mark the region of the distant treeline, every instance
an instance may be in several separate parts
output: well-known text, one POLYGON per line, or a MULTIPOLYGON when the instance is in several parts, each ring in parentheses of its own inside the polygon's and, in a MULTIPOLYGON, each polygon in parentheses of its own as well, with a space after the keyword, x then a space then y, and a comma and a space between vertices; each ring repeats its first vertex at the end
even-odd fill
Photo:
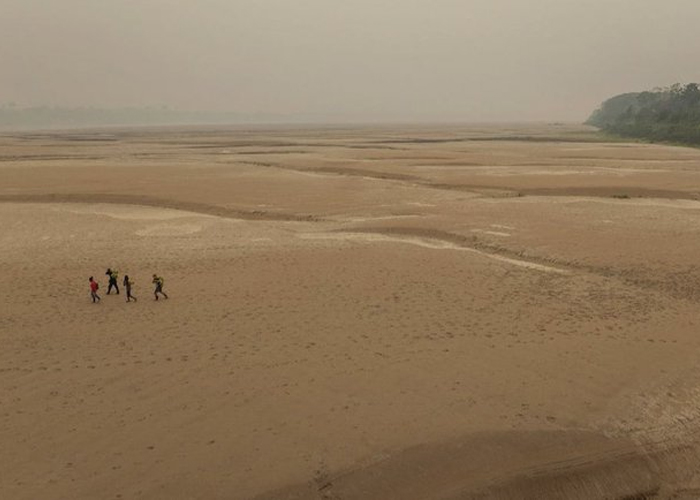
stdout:
POLYGON ((700 89, 698 83, 690 83, 686 85, 676 84, 670 87, 651 91, 621 94, 605 101, 586 122, 607 132, 622 136, 638 138, 662 142, 671 142, 695 145, 700 145, 700 89))
POLYGON ((215 125, 257 123, 274 123, 294 121, 291 117, 279 115, 253 114, 226 112, 188 111, 175 110, 164 107, 148 107, 140 108, 134 107, 110 109, 86 107, 72 108, 43 106, 22 108, 11 105, 0 106, 0 129, 41 129, 104 126, 119 126, 140 125, 147 126, 170 125, 187 125, 210 124, 215 125))

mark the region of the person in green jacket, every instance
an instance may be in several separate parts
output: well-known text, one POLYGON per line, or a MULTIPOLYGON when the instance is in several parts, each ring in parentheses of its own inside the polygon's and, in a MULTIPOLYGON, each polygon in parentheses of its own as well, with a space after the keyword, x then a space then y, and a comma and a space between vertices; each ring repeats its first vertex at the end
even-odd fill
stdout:
POLYGON ((153 277, 152 282, 155 286, 154 292, 155 300, 159 299, 158 293, 162 294, 165 298, 166 299, 168 299, 168 295, 163 291, 163 285, 164 281, 163 278, 153 273, 153 277))
POLYGON ((108 276, 108 288, 106 293, 109 295, 111 292, 112 288, 115 288, 116 294, 120 293, 117 281, 118 276, 118 272, 109 268, 108 268, 105 274, 108 276))

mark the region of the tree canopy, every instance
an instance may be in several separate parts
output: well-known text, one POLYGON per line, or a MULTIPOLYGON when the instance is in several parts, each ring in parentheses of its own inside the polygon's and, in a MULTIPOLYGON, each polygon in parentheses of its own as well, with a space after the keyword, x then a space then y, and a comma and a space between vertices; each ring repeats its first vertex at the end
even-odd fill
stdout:
POLYGON ((636 93, 626 93, 608 99, 591 116, 586 122, 607 132, 622 136, 639 138, 662 142, 672 142, 696 145, 700 145, 700 86, 696 83, 690 83, 685 85, 675 84, 671 87, 636 93))

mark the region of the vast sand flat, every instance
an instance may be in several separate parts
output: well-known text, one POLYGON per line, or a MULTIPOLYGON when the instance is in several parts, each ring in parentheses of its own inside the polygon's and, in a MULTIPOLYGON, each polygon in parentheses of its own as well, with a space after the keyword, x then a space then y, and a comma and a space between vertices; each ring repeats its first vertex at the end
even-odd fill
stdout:
POLYGON ((585 127, 542 126, 225 129, 146 129, 4 134, 0 142, 0 499, 431 499, 524 498, 688 499, 700 497, 700 364, 700 149, 603 141, 585 127), (126 304, 123 294, 106 296, 106 267, 131 275, 139 302, 126 304), (153 301, 150 275, 163 274, 170 300, 153 301), (93 274, 101 284, 102 303, 91 304, 86 279, 93 274))

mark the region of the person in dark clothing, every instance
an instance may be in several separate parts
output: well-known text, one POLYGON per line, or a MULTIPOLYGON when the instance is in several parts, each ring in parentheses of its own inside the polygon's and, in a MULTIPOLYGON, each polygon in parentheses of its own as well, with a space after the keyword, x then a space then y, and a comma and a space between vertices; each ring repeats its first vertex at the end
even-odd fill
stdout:
POLYGON ((94 303, 99 302, 101 299, 97 293, 99 286, 92 276, 89 279, 90 289, 92 301, 94 303))
POLYGON ((114 271, 110 269, 112 268, 108 268, 105 274, 109 277, 108 287, 107 294, 109 295, 113 287, 114 287, 116 291, 116 295, 120 293, 117 281, 118 275, 117 271, 114 271))
POLYGON ((166 299, 168 299, 168 295, 164 292, 163 291, 163 285, 164 281, 163 278, 153 273, 153 277, 152 282, 155 286, 154 292, 155 300, 159 299, 158 293, 162 294, 165 298, 166 299))
POLYGON ((123 286, 125 287, 126 291, 126 301, 129 302, 133 299, 133 301, 137 301, 136 297, 132 295, 132 291, 133 281, 131 281, 128 275, 125 275, 123 281, 123 286))

